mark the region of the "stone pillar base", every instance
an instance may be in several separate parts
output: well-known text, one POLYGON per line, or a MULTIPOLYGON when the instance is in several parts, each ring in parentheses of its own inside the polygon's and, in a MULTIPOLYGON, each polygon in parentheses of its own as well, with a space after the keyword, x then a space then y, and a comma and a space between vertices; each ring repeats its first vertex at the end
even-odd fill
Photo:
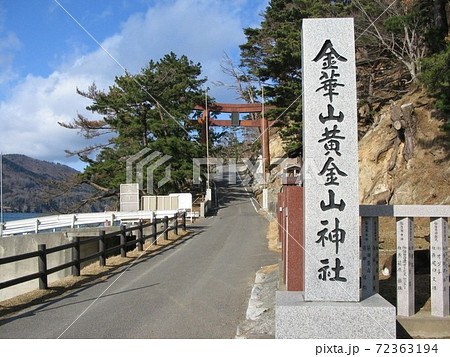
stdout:
POLYGON ((373 295, 360 302, 310 302, 304 301, 304 292, 286 291, 276 291, 276 324, 275 335, 279 340, 288 338, 297 339, 396 339, 396 308, 378 294, 373 295))

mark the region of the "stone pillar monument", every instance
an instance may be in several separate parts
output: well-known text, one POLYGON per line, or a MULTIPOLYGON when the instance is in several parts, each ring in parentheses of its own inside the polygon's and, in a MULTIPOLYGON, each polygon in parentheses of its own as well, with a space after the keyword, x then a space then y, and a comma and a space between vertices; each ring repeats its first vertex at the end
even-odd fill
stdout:
POLYGON ((304 188, 305 292, 278 292, 276 312, 276 338, 395 338, 396 319, 394 307, 376 293, 361 301, 361 255, 359 225, 358 156, 355 53, 353 26, 353 19, 335 18, 331 19, 304 19, 302 29, 303 110, 304 188))

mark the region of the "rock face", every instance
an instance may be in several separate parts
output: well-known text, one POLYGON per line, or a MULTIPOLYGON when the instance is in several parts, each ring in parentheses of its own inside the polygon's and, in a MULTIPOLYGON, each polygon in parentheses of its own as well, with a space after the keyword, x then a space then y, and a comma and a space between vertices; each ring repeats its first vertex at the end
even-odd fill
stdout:
MULTIPOLYGON (((359 141, 359 188, 360 204, 450 204, 450 133, 442 131, 440 128, 444 122, 437 115, 433 108, 432 101, 422 92, 417 90, 409 93, 397 101, 386 104, 374 117, 375 121, 370 128, 364 128, 365 134, 359 141)), ((269 191, 273 193, 273 199, 276 200, 276 194, 281 188, 279 177, 284 161, 280 160, 273 160, 269 187, 269 191)), ((281 140, 276 133, 271 133, 270 142, 271 158, 285 157, 281 140)))
POLYGON ((404 96, 399 102, 384 106, 374 124, 359 141, 359 170, 360 204, 450 204, 450 167, 449 163, 450 153, 450 141, 449 134, 439 129, 443 122, 436 118, 428 98, 424 96, 422 92, 414 92, 404 96), (412 121, 415 127, 410 130, 412 121))
POLYGON ((270 134, 269 146, 270 154, 271 158, 279 158, 284 157, 286 153, 285 152, 283 148, 283 145, 282 140, 278 134, 277 132, 271 131, 270 134))

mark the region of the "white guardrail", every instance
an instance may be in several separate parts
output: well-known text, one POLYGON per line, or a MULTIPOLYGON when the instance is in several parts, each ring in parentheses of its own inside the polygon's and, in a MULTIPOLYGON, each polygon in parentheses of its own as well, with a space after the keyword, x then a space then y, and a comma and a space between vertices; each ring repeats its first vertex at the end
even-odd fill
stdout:
POLYGON ((171 218, 180 210, 166 210, 162 211, 113 212, 85 213, 45 216, 5 222, 0 229, 0 236, 4 236, 18 234, 35 233, 54 230, 62 228, 78 228, 84 226, 99 224, 108 225, 112 225, 116 222, 138 222, 140 219, 145 220, 159 219, 167 216, 171 218))

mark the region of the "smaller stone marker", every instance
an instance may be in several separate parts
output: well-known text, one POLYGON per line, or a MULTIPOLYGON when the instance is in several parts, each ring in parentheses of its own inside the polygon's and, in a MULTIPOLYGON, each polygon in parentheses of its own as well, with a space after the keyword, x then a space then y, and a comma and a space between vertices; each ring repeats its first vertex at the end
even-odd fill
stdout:
POLYGON ((397 220, 397 225, 396 229, 397 233, 397 315, 402 316, 410 316, 415 313, 414 276, 414 222, 412 217, 399 217, 397 220))
POLYGON ((363 217, 361 224, 361 238, 362 260, 362 300, 378 292, 379 290, 379 251, 378 246, 379 240, 378 225, 379 217, 363 217))
POLYGON ((447 218, 431 218, 430 223, 430 243, 431 277, 431 314, 435 316, 444 317, 449 316, 449 271, 448 266, 449 262, 448 253, 448 223, 447 218))
POLYGON ((120 184, 120 212, 134 212, 139 211, 139 183, 131 183, 129 184, 120 184))

